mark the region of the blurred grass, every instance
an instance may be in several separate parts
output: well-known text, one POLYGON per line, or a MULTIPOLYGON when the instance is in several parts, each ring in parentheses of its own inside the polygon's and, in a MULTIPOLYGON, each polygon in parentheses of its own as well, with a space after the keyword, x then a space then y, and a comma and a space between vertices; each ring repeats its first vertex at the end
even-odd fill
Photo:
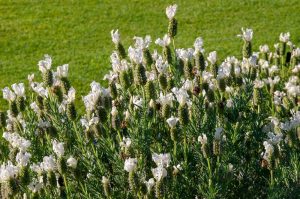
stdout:
MULTIPOLYGON (((37 62, 46 54, 52 55, 55 67, 69 62, 71 82, 78 91, 77 98, 89 91, 89 83, 94 80, 102 82, 102 77, 110 68, 109 56, 113 49, 110 34, 111 29, 119 29, 123 43, 128 47, 132 42, 133 36, 143 36, 150 34, 153 40, 164 35, 166 31, 168 22, 165 13, 165 7, 173 2, 179 5, 176 17, 179 23, 178 36, 176 40, 176 47, 191 47, 195 38, 200 36, 204 39, 206 52, 216 50, 221 57, 229 55, 240 56, 241 41, 235 37, 240 31, 240 27, 249 27, 254 29, 254 50, 261 44, 272 44, 278 40, 278 35, 282 32, 291 32, 293 43, 300 44, 300 5, 299 0, 249 0, 245 1, 237 0, 180 0, 176 1, 162 0, 145 0, 141 1, 135 0, 103 0, 99 1, 51 0, 44 1, 34 0, 24 0, 14 1, 0 0, 0 89, 17 82, 27 82, 27 74, 32 73, 38 74, 37 62)), ((0 99, 0 109, 6 104, 0 99)))

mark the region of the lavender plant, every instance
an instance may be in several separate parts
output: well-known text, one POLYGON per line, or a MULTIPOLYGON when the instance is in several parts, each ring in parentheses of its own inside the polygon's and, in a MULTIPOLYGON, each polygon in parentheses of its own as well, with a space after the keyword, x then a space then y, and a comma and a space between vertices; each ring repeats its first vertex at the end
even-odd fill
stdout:
POLYGON ((68 65, 58 66, 56 71, 53 70, 51 57, 47 55, 37 64, 43 78, 43 82, 36 82, 33 74, 28 76, 29 88, 25 90, 25 86, 22 82, 3 89, 3 98, 9 102, 9 110, 0 112, 1 137, 0 142, 0 170, 1 198, 163 198, 297 198, 300 194, 300 120, 299 99, 300 49, 291 43, 289 33, 281 33, 273 52, 267 45, 261 45, 258 52, 253 52, 252 45, 253 33, 251 29, 242 30, 242 34, 237 35, 243 39, 242 59, 230 55, 223 61, 219 60, 216 52, 205 53, 202 37, 196 38, 193 48, 184 49, 174 48, 177 35, 176 4, 166 8, 166 14, 169 21, 168 32, 162 38, 155 41, 159 49, 153 51, 150 47, 152 41, 150 36, 142 37, 134 37, 134 44, 125 51, 118 29, 111 32, 112 40, 116 47, 110 58, 112 69, 104 78, 108 83, 108 89, 95 82, 91 82, 91 91, 82 98, 85 108, 84 112, 78 112, 75 105, 76 93, 68 77, 68 65))

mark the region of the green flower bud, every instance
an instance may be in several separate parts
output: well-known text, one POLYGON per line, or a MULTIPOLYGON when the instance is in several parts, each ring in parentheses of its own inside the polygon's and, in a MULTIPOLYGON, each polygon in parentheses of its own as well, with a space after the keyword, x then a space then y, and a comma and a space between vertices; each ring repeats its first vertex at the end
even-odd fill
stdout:
POLYGON ((51 87, 53 84, 53 74, 51 70, 47 70, 43 75, 43 82, 46 87, 51 87))
POLYGON ((118 53, 118 55, 119 55, 121 59, 125 59, 126 57, 126 52, 124 47, 120 42, 116 44, 116 49, 118 53))
POLYGON ((58 102, 60 102, 60 104, 63 100, 63 94, 62 90, 60 86, 54 86, 53 90, 53 94, 57 97, 58 102))
POLYGON ((178 130, 175 126, 175 128, 171 128, 170 130, 171 140, 175 142, 177 141, 178 137, 178 130))
POLYGON ((10 178, 8 182, 7 183, 6 191, 6 195, 10 197, 7 198, 14 198, 14 196, 18 193, 19 189, 19 186, 17 180, 14 178, 10 178))
POLYGON ((19 112, 18 111, 17 105, 15 101, 11 101, 9 104, 10 109, 9 107, 11 113, 14 117, 18 117, 17 116, 19 112))
POLYGON ((36 98, 36 102, 38 107, 39 107, 40 110, 43 110, 44 108, 44 102, 43 97, 42 97, 38 95, 36 98))
POLYGON ((108 117, 107 116, 107 112, 105 108, 101 106, 98 108, 98 116, 99 118, 102 123, 106 122, 108 117))
POLYGON ((257 69, 255 68, 251 68, 250 74, 250 78, 253 82, 256 78, 257 74, 257 69))
POLYGON ((19 112, 23 112, 25 109, 26 108, 25 99, 24 97, 20 97, 18 96, 16 100, 17 107, 19 112))
POLYGON ((225 78, 221 78, 219 79, 218 80, 218 85, 219 89, 223 92, 225 92, 226 86, 226 82, 225 78))
POLYGON ((208 89, 206 95, 209 102, 214 102, 215 100, 215 95, 213 90, 212 89, 208 89))
POLYGON ((169 22, 168 30, 168 34, 170 38, 172 38, 176 36, 177 32, 177 20, 174 18, 172 18, 169 22))
POLYGON ((68 104, 67 105, 67 115, 70 120, 74 121, 76 119, 77 115, 76 109, 74 103, 70 103, 68 104))
POLYGON ((189 113, 187 105, 182 106, 180 105, 179 104, 178 113, 179 120, 181 124, 181 125, 185 126, 186 125, 189 123, 189 113))
POLYGON ((118 95, 117 88, 115 84, 116 83, 111 82, 109 85, 110 91, 112 98, 112 99, 116 99, 118 95))
POLYGON ((148 100, 153 99, 154 101, 157 97, 156 93, 156 89, 153 81, 148 81, 145 86, 146 96, 148 100))
POLYGON ((170 117, 171 113, 171 108, 169 104, 164 104, 162 107, 162 114, 163 118, 167 118, 166 119, 170 117))
POLYGON ((176 65, 178 71, 181 76, 184 72, 184 61, 183 60, 178 58, 176 65))
POLYGON ((217 78, 218 70, 218 65, 217 64, 213 64, 212 66, 211 64, 211 71, 215 78, 216 76, 217 78))
POLYGON ((202 86, 202 90, 205 90, 207 92, 209 90, 209 86, 208 82, 203 82, 201 86, 202 86))
POLYGON ((48 182, 50 186, 55 187, 56 187, 57 183, 56 176, 54 172, 52 171, 51 171, 47 173, 47 182, 48 182))
POLYGON ((172 62, 172 57, 171 50, 169 46, 165 46, 163 49, 163 53, 164 59, 168 61, 169 64, 173 63, 172 62))
POLYGON ((167 90, 170 90, 175 87, 175 80, 171 77, 170 76, 167 80, 167 90))
POLYGON ((71 87, 71 85, 67 77, 63 77, 60 79, 62 84, 61 86, 62 86, 63 93, 66 94, 67 94, 69 90, 71 87))
POLYGON ((144 61, 146 64, 146 66, 151 66, 153 63, 153 59, 151 54, 149 50, 150 49, 145 48, 144 50, 143 48, 143 55, 144 61))
POLYGON ((161 185, 161 180, 159 181, 157 181, 155 185, 155 194, 156 198, 161 199, 162 197, 162 192, 161 187, 162 183, 161 185))
POLYGON ((129 176, 128 180, 130 189, 133 193, 136 193, 137 189, 136 183, 135 176, 133 171, 131 171, 130 173, 129 171, 129 176))
POLYGON ((64 157, 60 157, 57 162, 58 170, 60 174, 65 174, 67 171, 68 170, 67 163, 66 159, 64 157))
POLYGON ((204 55, 200 52, 198 52, 195 57, 195 64, 197 68, 201 71, 204 71, 205 69, 205 60, 204 55))
POLYGON ((243 57, 246 58, 250 58, 252 55, 252 45, 250 41, 245 41, 243 47, 243 57))
POLYGON ((184 64, 184 72, 185 78, 189 79, 193 79, 193 75, 194 77, 193 72, 193 67, 190 61, 185 61, 184 64))
POLYGON ((4 128, 6 125, 6 116, 4 112, 0 111, 0 128, 4 128))
POLYGON ((239 86, 242 86, 243 84, 243 78, 241 76, 237 76, 235 79, 235 83, 239 86))
POLYGON ((138 85, 145 85, 147 81, 146 71, 143 65, 142 64, 138 64, 135 70, 135 80, 138 85))
POLYGON ((131 84, 131 80, 129 75, 126 71, 122 71, 120 74, 120 80, 121 84, 126 91, 130 86, 131 84))
POLYGON ((103 105, 105 109, 110 109, 112 106, 112 98, 110 96, 107 96, 103 97, 103 105))
POLYGON ((28 166, 24 167, 22 167, 20 173, 20 181, 23 186, 27 186, 30 182, 31 178, 30 180, 30 171, 28 166))
POLYGON ((286 42, 281 42, 280 45, 280 54, 281 56, 285 56, 286 52, 286 42))
POLYGON ((57 129, 52 125, 47 128, 47 132, 50 136, 55 137, 58 135, 57 129))
POLYGON ((168 83, 167 78, 165 74, 159 74, 158 78, 160 86, 162 89, 162 90, 166 90, 168 86, 168 83))
POLYGON ((220 140, 214 140, 213 143, 213 151, 214 155, 219 156, 221 151, 221 145, 220 140))

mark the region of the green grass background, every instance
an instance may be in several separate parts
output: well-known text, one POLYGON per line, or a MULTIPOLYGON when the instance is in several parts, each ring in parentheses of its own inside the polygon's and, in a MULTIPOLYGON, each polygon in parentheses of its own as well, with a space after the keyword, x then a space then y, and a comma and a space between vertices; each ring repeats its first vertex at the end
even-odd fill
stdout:
MULTIPOLYGON (((240 56, 241 42, 236 36, 240 31, 240 27, 249 27, 254 29, 254 48, 257 49, 259 45, 265 43, 272 44, 278 40, 278 35, 282 32, 291 32, 293 43, 300 44, 300 0, 259 0, 180 0, 176 1, 150 0, 104 0, 98 1, 72 0, 47 0, 43 1, 35 0, 22 0, 16 1, 0 0, 0 89, 17 82, 27 82, 27 75, 34 72, 38 76, 37 62, 47 53, 53 57, 54 66, 68 63, 70 68, 70 80, 78 91, 77 98, 88 92, 90 82, 94 80, 102 82, 102 77, 110 68, 109 56, 113 49, 109 31, 119 28, 122 40, 126 48, 131 44, 133 36, 143 36, 150 34, 153 40, 164 35, 167 29, 168 22, 165 13, 165 7, 172 3, 178 3, 178 10, 176 17, 179 23, 178 36, 176 40, 176 47, 191 47, 195 38, 200 36, 204 39, 206 52, 216 50, 221 57, 229 55, 240 56)), ((1 98, 0 103, 0 110, 6 105, 1 98)))

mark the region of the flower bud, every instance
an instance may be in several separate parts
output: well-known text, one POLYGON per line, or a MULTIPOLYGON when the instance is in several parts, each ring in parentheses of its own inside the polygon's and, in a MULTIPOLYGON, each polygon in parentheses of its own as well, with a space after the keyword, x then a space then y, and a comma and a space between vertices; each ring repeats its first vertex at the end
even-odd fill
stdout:
POLYGON ((164 104, 162 107, 162 114, 163 118, 169 118, 171 114, 171 108, 169 104, 164 104))
POLYGON ((74 121, 76 119, 77 115, 76 109, 74 103, 69 103, 67 106, 67 115, 70 120, 74 121))
POLYGON ((120 80, 121 84, 126 91, 130 86, 131 84, 131 80, 129 75, 126 71, 122 71, 120 74, 120 80))
POLYGON ((18 111, 17 105, 15 101, 11 101, 9 105, 9 108, 11 113, 14 117, 18 117, 17 116, 19 112, 18 111))
POLYGON ((133 193, 136 193, 137 189, 136 182, 135 178, 134 173, 132 170, 130 173, 129 171, 129 176, 128 180, 130 189, 133 193))
POLYGON ((213 143, 213 151, 214 155, 219 156, 221 151, 221 144, 220 140, 214 140, 213 143))
POLYGON ((27 166, 23 167, 22 166, 20 173, 20 181, 23 186, 25 185, 26 186, 29 184, 31 179, 30 178, 30 174, 29 167, 27 166))
POLYGON ((177 32, 177 20, 174 18, 172 18, 169 22, 168 30, 168 34, 170 38, 172 38, 176 36, 177 32))
POLYGON ((165 74, 159 74, 158 81, 159 79, 160 88, 161 86, 162 90, 166 90, 168 86, 168 83, 167 78, 165 74))
POLYGON ((4 112, 0 111, 0 128, 4 128, 6 125, 6 116, 4 112))
POLYGON ((184 74, 186 79, 193 79, 193 67, 191 62, 189 61, 185 61, 184 64, 184 74))
POLYGON ((16 99, 16 101, 17 107, 19 112, 23 112, 25 110, 26 106, 25 102, 25 98, 23 97, 18 96, 16 99))
POLYGON ((104 176, 102 178, 102 182, 105 196, 108 197, 110 196, 110 185, 109 187, 110 183, 109 179, 104 176))
POLYGON ((51 87, 53 84, 53 74, 51 70, 47 70, 47 72, 46 70, 44 74, 43 72, 43 82, 46 87, 51 87))
POLYGON ((60 101, 60 104, 63 100, 63 94, 62 90, 60 86, 54 86, 53 90, 53 94, 57 97, 59 103, 60 101))
POLYGON ((180 75, 182 75, 184 71, 184 61, 182 59, 178 58, 177 61, 176 66, 178 71, 180 75))
POLYGON ((167 80, 168 84, 167 82, 167 90, 170 90, 175 87, 175 80, 173 78, 169 77, 167 80))
POLYGON ((125 59, 126 57, 126 52, 124 47, 119 41, 116 45, 116 49, 118 53, 118 55, 119 55, 121 59, 125 59))
POLYGON ((218 85, 219 89, 223 92, 225 92, 226 86, 226 82, 225 78, 221 78, 219 79, 218 80, 218 85))
POLYGON ((160 181, 156 181, 155 188, 155 194, 156 198, 161 199, 162 197, 161 182, 162 184, 161 179, 160 181))
POLYGON ((98 116, 99 118, 102 123, 106 122, 108 117, 107 116, 107 112, 105 108, 101 106, 98 108, 98 116))
POLYGON ((184 106, 179 105, 178 112, 179 122, 180 120, 181 125, 185 126, 186 125, 189 123, 189 113, 188 108, 185 104, 184 106))
POLYGON ((172 62, 172 57, 171 50, 169 46, 165 46, 163 49, 163 52, 164 60, 167 60, 170 65, 172 62))
POLYGON ((47 182, 48 182, 50 186, 56 187, 57 183, 56 176, 54 172, 52 171, 51 171, 47 173, 47 182))
POLYGON ((203 55, 203 53, 199 52, 195 55, 195 64, 197 68, 201 71, 204 71, 205 69, 205 59, 203 55))
POLYGON ((156 89, 153 81, 148 81, 145 86, 146 96, 148 100, 153 99, 154 101, 157 97, 156 93, 156 89))
POLYGON ((58 160, 57 165, 58 166, 58 170, 60 173, 61 174, 65 174, 66 173, 68 168, 67 167, 67 162, 65 158, 64 157, 60 157, 58 160))
POLYGON ((243 57, 246 58, 250 58, 252 55, 252 46, 251 41, 244 41, 243 50, 243 57))
POLYGON ((148 65, 148 67, 151 66, 153 63, 153 59, 151 54, 148 48, 144 48, 146 49, 143 49, 143 55, 144 61, 147 67, 148 65))
POLYGON ((64 94, 67 94, 69 90, 71 87, 71 85, 67 77, 63 77, 60 79, 61 81, 62 86, 61 84, 62 88, 62 90, 64 94))
POLYGON ((115 84, 116 83, 111 82, 109 85, 110 91, 112 98, 112 99, 116 99, 118 95, 117 88, 115 84))
POLYGON ((213 90, 212 89, 208 89, 206 95, 209 102, 214 102, 215 100, 215 95, 213 90))
POLYGON ((145 85, 147 81, 147 78, 145 69, 143 65, 142 64, 138 64, 136 67, 135 72, 135 77, 134 77, 137 84, 140 85, 145 85))

